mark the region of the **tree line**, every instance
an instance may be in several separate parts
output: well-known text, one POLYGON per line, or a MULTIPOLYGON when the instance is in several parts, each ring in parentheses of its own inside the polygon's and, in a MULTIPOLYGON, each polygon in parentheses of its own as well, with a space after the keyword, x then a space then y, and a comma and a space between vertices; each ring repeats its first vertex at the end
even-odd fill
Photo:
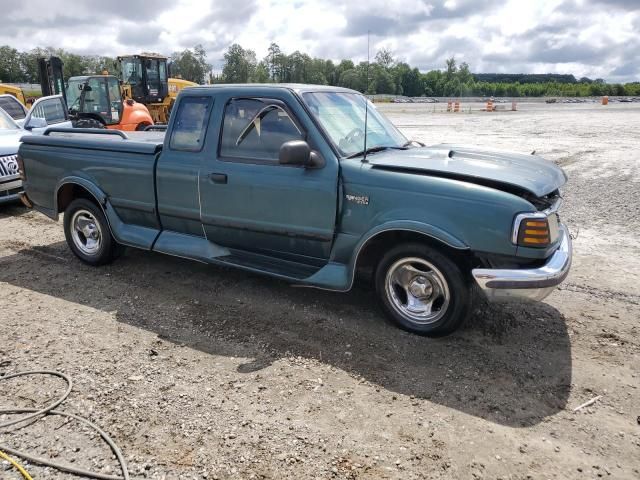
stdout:
POLYGON ((345 87, 371 94, 403 95, 412 97, 427 96, 446 97, 461 96, 499 96, 522 97, 562 96, 640 95, 640 83, 610 84, 601 79, 592 80, 585 77, 578 80, 572 75, 547 74, 543 75, 523 74, 472 74, 467 63, 458 64, 454 58, 447 59, 444 70, 434 70, 424 73, 404 62, 396 60, 388 49, 378 51, 373 62, 360 62, 356 64, 351 60, 343 60, 337 63, 327 59, 313 58, 307 54, 296 51, 287 55, 276 43, 272 43, 265 58, 258 61, 254 51, 237 44, 231 45, 224 55, 222 75, 211 76, 211 83, 258 83, 281 82, 324 84, 345 87))
MULTIPOLYGON (((106 71, 117 75, 119 66, 116 58, 107 56, 79 55, 64 50, 50 47, 44 48, 37 48, 23 52, 9 46, 0 46, 0 82, 11 83, 40 83, 38 64, 38 58, 56 56, 61 58, 64 64, 63 73, 65 79, 74 76, 100 74, 106 71)), ((205 50, 200 44, 191 49, 172 53, 169 57, 171 69, 171 75, 180 77, 201 84, 205 83, 209 78, 211 67, 207 62, 205 50)))
MULTIPOLYGON (((572 75, 546 74, 473 74, 467 62, 458 64, 455 58, 448 59, 443 69, 424 72, 396 59, 391 51, 384 49, 377 52, 374 61, 356 63, 347 59, 336 62, 327 59, 315 58, 299 51, 288 54, 272 42, 264 59, 258 60, 255 52, 233 43, 224 54, 222 74, 213 75, 205 49, 200 45, 169 55, 170 74, 198 83, 265 83, 280 82, 322 84, 345 87, 371 94, 403 95, 413 97, 427 96, 444 97, 488 96, 528 97, 557 96, 577 97, 609 95, 623 95, 640 96, 640 82, 621 84, 610 84, 601 79, 576 78, 572 75)), ((115 58, 104 56, 79 55, 61 49, 37 48, 23 53, 7 45, 0 47, 0 81, 11 83, 39 83, 37 58, 55 55, 64 61, 64 77, 101 73, 106 70, 117 75, 117 63, 115 58)))

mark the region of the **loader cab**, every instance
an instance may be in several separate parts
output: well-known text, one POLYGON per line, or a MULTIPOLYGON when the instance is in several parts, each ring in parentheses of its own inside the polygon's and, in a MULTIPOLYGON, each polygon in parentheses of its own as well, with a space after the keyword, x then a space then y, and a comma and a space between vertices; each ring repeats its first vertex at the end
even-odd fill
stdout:
POLYGON ((131 92, 131 97, 137 102, 145 104, 162 103, 169 92, 168 81, 167 58, 158 56, 133 55, 131 56, 117 57, 120 64, 120 79, 123 84, 130 86, 131 92))
POLYGON ((66 90, 66 96, 70 114, 79 118, 93 118, 98 120, 106 126, 119 124, 122 117, 123 107, 119 80, 115 76, 105 75, 89 76, 71 77, 68 82, 66 90))

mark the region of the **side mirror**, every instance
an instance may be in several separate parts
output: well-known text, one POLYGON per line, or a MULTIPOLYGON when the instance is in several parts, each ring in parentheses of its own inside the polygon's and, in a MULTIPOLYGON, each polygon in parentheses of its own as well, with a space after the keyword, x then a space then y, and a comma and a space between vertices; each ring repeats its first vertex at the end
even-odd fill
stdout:
POLYGON ((300 166, 308 168, 322 168, 325 164, 324 159, 317 153, 311 150, 310 146, 304 140, 295 140, 284 143, 281 147, 279 153, 279 164, 286 165, 300 166))
POLYGON ((35 128, 46 128, 48 125, 46 119, 39 117, 33 117, 33 116, 29 119, 28 123, 25 124, 24 128, 27 130, 31 130, 35 128))

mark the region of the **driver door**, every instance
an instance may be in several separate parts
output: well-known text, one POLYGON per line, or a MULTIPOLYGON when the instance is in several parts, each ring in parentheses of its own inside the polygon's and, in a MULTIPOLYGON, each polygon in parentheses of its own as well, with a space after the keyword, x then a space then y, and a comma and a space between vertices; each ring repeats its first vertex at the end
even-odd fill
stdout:
POLYGON ((311 264, 329 259, 335 227, 337 204, 337 162, 328 161, 324 167, 315 169, 279 164, 279 149, 283 143, 293 140, 308 140, 308 135, 302 125, 283 101, 265 98, 232 98, 222 103, 223 111, 217 110, 223 117, 217 156, 204 156, 199 178, 201 202, 201 218, 207 238, 214 243, 242 250, 311 264), (260 111, 264 115, 257 121, 260 111))
POLYGON ((83 100, 82 113, 89 113, 100 116, 106 125, 110 125, 119 124, 122 112, 122 100, 120 94, 120 89, 118 80, 114 77, 91 77, 87 83, 87 87, 83 91, 83 100))

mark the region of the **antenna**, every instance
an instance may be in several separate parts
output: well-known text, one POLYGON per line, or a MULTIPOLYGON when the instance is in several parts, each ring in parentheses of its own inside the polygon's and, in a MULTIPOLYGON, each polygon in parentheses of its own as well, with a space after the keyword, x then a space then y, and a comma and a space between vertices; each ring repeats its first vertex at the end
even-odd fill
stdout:
POLYGON ((367 54, 366 83, 366 87, 364 99, 365 99, 365 110, 364 133, 364 152, 363 156, 362 163, 367 163, 367 135, 368 113, 368 101, 367 94, 369 90, 369 84, 370 80, 369 76, 370 56, 370 30, 368 30, 367 35, 367 54))

